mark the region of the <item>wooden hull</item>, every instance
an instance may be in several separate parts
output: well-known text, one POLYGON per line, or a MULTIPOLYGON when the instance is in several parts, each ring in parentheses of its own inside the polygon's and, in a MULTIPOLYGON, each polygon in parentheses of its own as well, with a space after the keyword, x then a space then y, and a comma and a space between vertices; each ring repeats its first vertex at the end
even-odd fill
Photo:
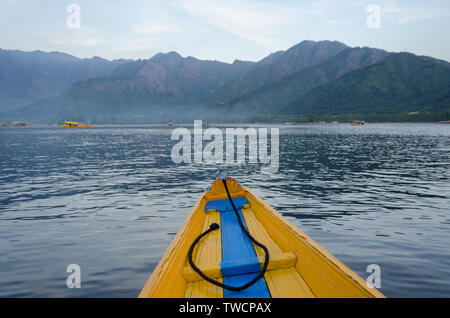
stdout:
MULTIPOLYGON (((320 297, 335 298, 350 297, 354 298, 369 297, 384 297, 380 292, 368 286, 366 282, 296 227, 251 191, 238 185, 235 180, 228 178, 227 182, 232 198, 240 198, 248 202, 241 209, 245 224, 254 238, 266 246, 270 253, 269 267, 262 282, 271 297, 292 298, 305 298, 320 297)), ((192 242, 213 223, 221 224, 223 212, 205 209, 210 202, 227 199, 222 180, 218 179, 212 185, 198 200, 174 239, 142 290, 139 297, 173 298, 217 298, 230 297, 230 293, 221 288, 202 279, 189 265, 187 255, 192 242)), ((222 277, 221 266, 225 252, 223 226, 219 230, 212 232, 202 239, 194 250, 193 257, 194 262, 207 276, 222 282, 229 277, 222 277)), ((252 245, 262 267, 264 253, 262 249, 252 245)), ((239 292, 234 292, 233 297, 241 297, 239 292)), ((244 293, 242 297, 252 297, 250 293, 244 293)))

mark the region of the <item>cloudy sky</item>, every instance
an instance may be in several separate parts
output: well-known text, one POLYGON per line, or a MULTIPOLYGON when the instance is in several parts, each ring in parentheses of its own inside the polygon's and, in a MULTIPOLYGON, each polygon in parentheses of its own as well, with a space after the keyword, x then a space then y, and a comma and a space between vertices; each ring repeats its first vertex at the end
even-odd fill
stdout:
POLYGON ((421 55, 428 55, 450 61, 450 43, 448 39, 450 28, 450 0, 318 0, 314 1, 290 0, 131 0, 0 0, 0 48, 25 50, 60 51, 80 57, 100 56, 108 59, 121 58, 148 58, 159 52, 177 51, 184 56, 231 62, 235 59, 256 61, 277 50, 284 50, 303 40, 337 40, 351 46, 367 46, 380 48, 390 51, 406 51, 421 55), (80 9, 79 29, 76 11, 67 10, 72 3, 80 9), (381 10, 378 18, 376 7, 381 10))

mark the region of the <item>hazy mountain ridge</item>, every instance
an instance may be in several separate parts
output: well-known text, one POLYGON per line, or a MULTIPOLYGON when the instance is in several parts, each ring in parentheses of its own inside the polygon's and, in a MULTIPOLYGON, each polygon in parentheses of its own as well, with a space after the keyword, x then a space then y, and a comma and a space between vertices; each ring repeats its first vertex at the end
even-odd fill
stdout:
POLYGON ((281 78, 323 62, 336 55, 347 48, 345 44, 335 41, 322 41, 318 42, 308 41, 303 41, 298 44, 285 51, 279 51, 274 53, 263 59, 250 71, 237 80, 228 83, 201 101, 207 104, 225 104, 238 97, 246 94, 275 81, 281 78))
MULTIPOLYGON (((403 53, 391 53, 375 48, 351 48, 339 42, 327 41, 304 41, 285 51, 278 51, 257 62, 235 60, 232 64, 216 61, 200 60, 193 57, 183 57, 175 52, 159 53, 149 59, 133 61, 120 60, 111 62, 98 58, 83 60, 61 53, 51 53, 56 65, 65 65, 65 69, 72 67, 80 72, 84 69, 74 66, 73 61, 96 66, 88 69, 86 73, 107 72, 74 82, 63 90, 64 79, 58 86, 64 92, 59 95, 34 101, 17 111, 4 113, 2 117, 38 119, 81 116, 94 117, 118 116, 125 119, 144 118, 154 120, 184 120, 188 118, 208 118, 223 120, 248 116, 281 116, 311 113, 330 114, 357 113, 387 113, 409 111, 440 111, 450 109, 449 62, 403 53)), ((48 85, 44 72, 37 72, 34 77, 38 87, 48 85), (40 75, 44 78, 40 84, 40 75)), ((33 73, 33 69, 25 68, 26 72, 33 73)), ((9 91, 3 85, 0 91, 9 91)), ((70 73, 72 80, 77 72, 70 73)), ((20 84, 15 91, 20 91, 20 84)))
POLYGON ((14 50, 4 50, 0 49, 0 112, 16 109, 38 99, 59 95, 73 83, 94 77, 108 74, 121 65, 129 61, 123 59, 110 61, 97 57, 89 59, 80 59, 65 53, 53 52, 48 53, 40 51, 26 52, 14 50))
POLYGON ((377 63, 359 70, 353 71, 335 80, 308 92, 282 110, 282 113, 299 114, 310 112, 339 114, 348 113, 392 113, 426 111, 442 111, 450 109, 450 63, 423 56, 418 56, 408 53, 394 53, 377 63))
POLYGON ((276 112, 291 102, 297 99, 303 94, 318 86, 322 85, 351 71, 371 65, 385 58, 389 53, 382 50, 364 47, 365 48, 348 48, 324 62, 319 64, 287 76, 281 78, 235 99, 224 105, 228 109, 246 113, 257 113, 262 114, 276 112))
MULTIPOLYGON (((41 100, 22 110, 37 117, 42 113, 41 109, 52 109, 57 113, 63 113, 67 110, 76 112, 93 114, 94 109, 99 113, 112 111, 122 113, 131 113, 133 108, 140 113, 147 113, 152 109, 156 112, 167 111, 167 105, 173 106, 190 103, 194 105, 210 106, 209 96, 214 98, 223 93, 230 94, 229 87, 242 93, 242 89, 249 90, 283 77, 296 71, 304 69, 327 60, 349 47, 339 42, 327 41, 318 42, 304 41, 287 50, 276 52, 258 62, 235 61, 231 64, 215 61, 207 61, 189 57, 184 58, 175 52, 159 53, 147 60, 141 60, 123 64, 106 76, 93 78, 75 83, 58 98, 53 98, 46 100, 41 100)), ((222 109, 213 109, 209 111, 221 113, 222 109)), ((234 95, 228 95, 231 100, 234 95)))
POLYGON ((231 64, 217 61, 205 61, 190 57, 185 58, 175 52, 168 53, 159 53, 147 60, 140 60, 124 64, 118 67, 107 76, 93 78, 75 83, 60 96, 36 102, 24 108, 23 111, 34 116, 39 116, 53 109, 53 113, 59 114, 76 113, 95 115, 111 112, 118 114, 129 114, 135 111, 140 114, 148 114, 152 111, 157 112, 173 112, 169 107, 196 101, 214 90, 247 72, 254 67, 254 63, 238 60, 231 64))
POLYGON ((161 104, 179 102, 186 102, 204 96, 217 88, 247 72, 254 66, 250 63, 238 62, 231 64, 215 61, 205 61, 190 57, 184 58, 174 51, 165 54, 160 53, 148 60, 129 63, 118 68, 108 76, 93 79, 76 83, 64 95, 76 98, 94 98, 98 100, 106 98, 108 103, 122 104, 130 101, 122 98, 133 94, 133 105, 157 103, 161 104))

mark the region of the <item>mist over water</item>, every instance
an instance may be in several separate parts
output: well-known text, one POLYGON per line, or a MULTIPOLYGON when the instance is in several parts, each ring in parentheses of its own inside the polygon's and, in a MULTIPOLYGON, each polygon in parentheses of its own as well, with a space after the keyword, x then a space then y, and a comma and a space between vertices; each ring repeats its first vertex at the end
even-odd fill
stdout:
MULTIPOLYGON (((169 140, 173 127, 143 126, 102 126, 89 129, 69 130, 53 127, 0 128, 0 297, 136 297, 178 230, 194 203, 222 167, 203 165, 175 165, 170 158, 172 146, 177 142, 169 140), (77 263, 81 268, 81 289, 67 289, 66 284, 66 266, 77 263)), ((321 125, 281 126, 279 172, 274 175, 264 175, 257 164, 225 169, 227 173, 255 192, 298 227, 362 277, 367 278, 366 268, 370 263, 381 266, 381 290, 387 297, 450 297, 450 213, 450 126, 433 124, 369 124, 363 127, 339 125, 321 125)))

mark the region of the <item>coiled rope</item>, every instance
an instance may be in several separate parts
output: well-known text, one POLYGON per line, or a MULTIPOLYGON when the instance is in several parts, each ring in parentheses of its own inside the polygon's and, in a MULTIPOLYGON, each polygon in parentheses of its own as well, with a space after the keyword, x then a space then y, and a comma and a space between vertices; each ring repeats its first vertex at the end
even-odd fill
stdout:
POLYGON ((193 250, 198 242, 204 237, 211 232, 219 229, 219 225, 216 223, 212 223, 209 229, 204 232, 197 237, 190 247, 188 254, 189 263, 194 270, 196 272, 205 280, 213 284, 225 289, 232 291, 241 291, 251 286, 257 282, 266 272, 268 266, 269 260, 269 252, 266 246, 256 240, 247 230, 244 225, 236 208, 229 192, 228 185, 227 187, 226 179, 222 179, 228 198, 232 206, 238 220, 240 226, 243 231, 252 242, 256 245, 264 250, 265 254, 265 260, 263 266, 261 270, 257 276, 247 283, 241 286, 231 286, 224 284, 209 277, 202 272, 194 263, 192 259, 193 250))

